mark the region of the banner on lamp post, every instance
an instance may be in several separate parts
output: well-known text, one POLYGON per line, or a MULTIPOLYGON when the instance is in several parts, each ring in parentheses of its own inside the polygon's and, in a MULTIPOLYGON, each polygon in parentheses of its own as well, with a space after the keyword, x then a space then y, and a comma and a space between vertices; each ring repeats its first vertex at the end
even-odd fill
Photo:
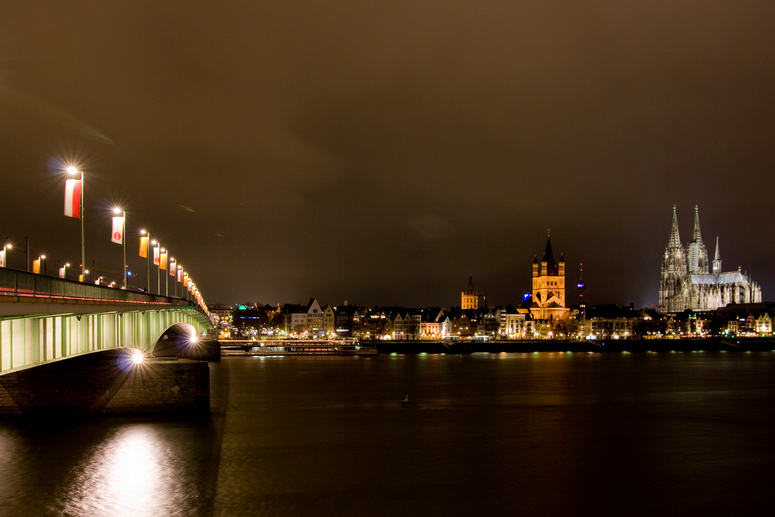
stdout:
POLYGON ((122 244, 123 242, 123 238, 124 216, 114 216, 113 219, 112 230, 111 241, 115 243, 122 244))
POLYGON ((159 246, 155 246, 153 249, 153 263, 158 266, 160 263, 160 250, 159 246))
POLYGON ((81 205, 80 207, 81 196, 82 180, 67 179, 66 184, 64 210, 64 215, 68 217, 79 218, 80 220, 81 205))
POLYGON ((168 254, 166 250, 162 252, 161 251, 160 257, 159 266, 161 270, 166 270, 167 264, 167 258, 168 254))
POLYGON ((176 274, 176 261, 172 260, 170 263, 169 272, 170 272, 170 276, 173 276, 173 278, 176 274))
POLYGON ((59 267, 59 278, 60 278, 64 279, 65 277, 66 268, 65 267, 61 267, 60 269, 59 267))
POLYGON ((140 239, 139 256, 143 258, 147 258, 148 256, 148 243, 149 237, 145 236, 141 236, 140 239))

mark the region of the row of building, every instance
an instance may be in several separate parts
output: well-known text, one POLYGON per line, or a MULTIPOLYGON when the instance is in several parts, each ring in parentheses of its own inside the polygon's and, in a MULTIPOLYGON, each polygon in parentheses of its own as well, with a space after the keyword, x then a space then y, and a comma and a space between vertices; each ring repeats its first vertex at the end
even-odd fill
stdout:
POLYGON ((566 305, 565 264, 563 256, 555 260, 549 235, 541 261, 535 256, 532 265, 532 289, 521 304, 487 308, 487 297, 475 290, 471 275, 461 295, 460 306, 447 309, 436 307, 419 309, 396 307, 359 308, 345 303, 340 306, 321 306, 315 298, 304 305, 288 304, 277 306, 244 305, 235 309, 219 306, 210 311, 230 319, 232 332, 244 335, 280 335, 299 338, 344 337, 366 339, 422 340, 457 339, 527 339, 572 338, 599 339, 721 334, 772 334, 772 306, 761 302, 761 287, 740 270, 723 272, 717 236, 714 259, 711 264, 701 236, 697 206, 691 240, 685 248, 680 240, 676 210, 674 205, 671 232, 662 259, 658 306, 654 309, 639 310, 608 305, 587 308, 582 304, 571 306, 566 305))
POLYGON ((711 311, 687 311, 677 314, 663 314, 654 309, 637 309, 632 306, 601 305, 583 308, 576 306, 569 308, 568 317, 563 319, 541 320, 512 306, 476 309, 430 307, 426 308, 379 307, 367 308, 346 304, 339 306, 321 306, 315 298, 304 305, 286 304, 279 306, 243 305, 230 310, 218 308, 225 338, 269 338, 284 337, 306 339, 356 338, 362 340, 515 340, 550 339, 585 339, 592 340, 722 336, 773 336, 774 303, 733 304, 711 311))

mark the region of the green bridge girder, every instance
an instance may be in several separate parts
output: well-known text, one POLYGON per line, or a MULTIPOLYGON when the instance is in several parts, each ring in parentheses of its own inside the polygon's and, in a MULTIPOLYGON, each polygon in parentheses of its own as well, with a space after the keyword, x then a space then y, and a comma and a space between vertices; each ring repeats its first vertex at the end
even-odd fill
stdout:
POLYGON ((165 332, 174 325, 189 326, 189 332, 199 334, 211 332, 213 328, 204 306, 195 305, 191 300, 110 288, 4 268, 0 268, 0 375, 75 356, 102 350, 127 347, 150 351, 165 332))
POLYGON ((201 334, 208 332, 213 328, 207 316, 193 307, 175 307, 119 312, 119 311, 77 314, 36 315, 0 317, 0 375, 29 368, 53 361, 107 349, 128 347, 151 351, 163 334, 173 325, 180 324, 187 325, 192 333, 201 334))

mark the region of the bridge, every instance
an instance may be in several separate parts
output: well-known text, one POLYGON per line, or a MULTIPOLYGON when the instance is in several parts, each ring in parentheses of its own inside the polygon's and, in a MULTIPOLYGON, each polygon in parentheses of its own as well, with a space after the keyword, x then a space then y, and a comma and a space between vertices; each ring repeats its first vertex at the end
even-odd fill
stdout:
POLYGON ((209 318, 202 307, 183 299, 166 297, 84 283, 15 270, 0 268, 0 376, 68 358, 110 349, 131 348, 151 352, 159 340, 172 330, 191 337, 192 342, 203 334, 212 334, 213 328, 209 318))

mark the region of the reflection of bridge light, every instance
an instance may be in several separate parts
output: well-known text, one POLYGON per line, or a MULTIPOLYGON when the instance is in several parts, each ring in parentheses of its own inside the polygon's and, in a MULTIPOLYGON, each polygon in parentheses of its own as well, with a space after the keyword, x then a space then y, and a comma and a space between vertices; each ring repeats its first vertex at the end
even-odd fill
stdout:
POLYGON ((141 351, 137 350, 133 352, 132 356, 132 360, 134 364, 139 364, 143 363, 144 359, 144 355, 141 351))
POLYGON ((195 334, 191 334, 189 337, 189 344, 194 345, 196 344, 198 340, 198 336, 195 334))

